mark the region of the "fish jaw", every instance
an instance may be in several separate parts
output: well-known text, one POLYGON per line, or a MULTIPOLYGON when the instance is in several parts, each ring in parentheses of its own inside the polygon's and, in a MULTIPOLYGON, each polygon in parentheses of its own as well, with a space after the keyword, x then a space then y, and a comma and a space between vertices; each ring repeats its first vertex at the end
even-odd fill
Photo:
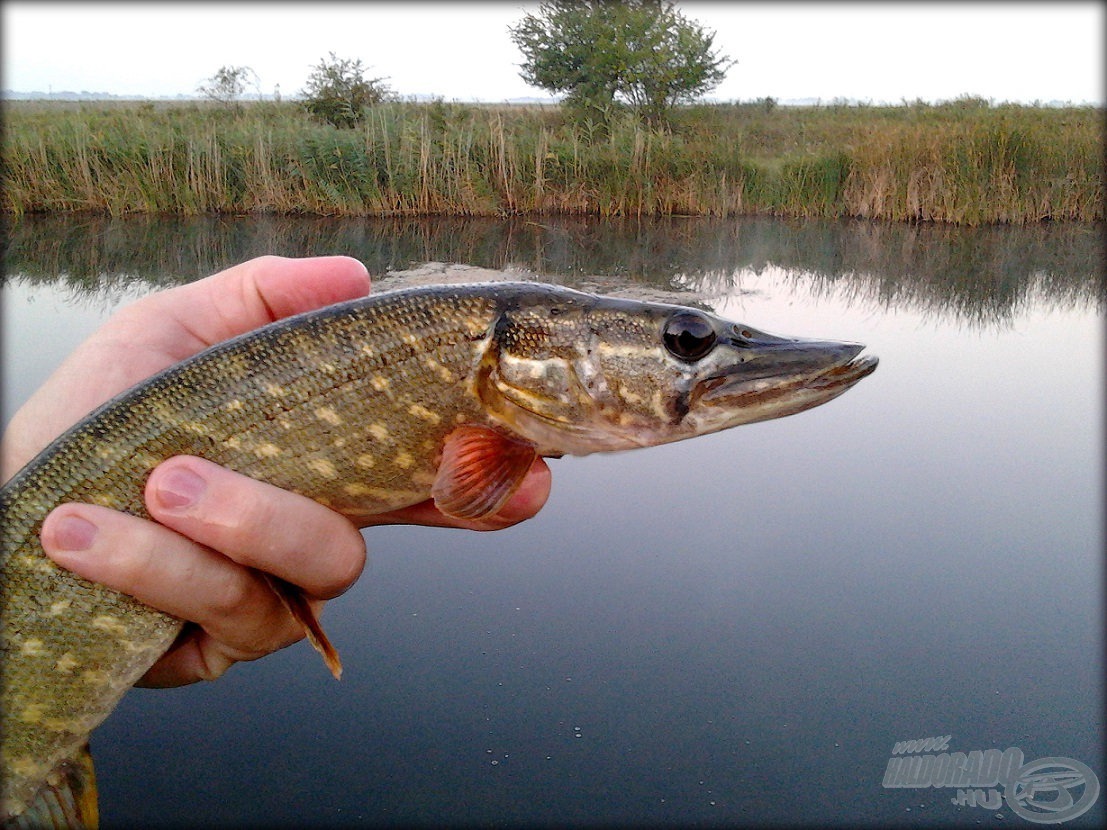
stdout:
POLYGON ((745 327, 735 327, 736 331, 715 348, 719 353, 717 368, 692 385, 685 419, 694 434, 706 434, 735 426, 787 416, 808 410, 838 397, 876 369, 879 359, 872 355, 861 355, 865 345, 850 342, 779 337, 745 327))

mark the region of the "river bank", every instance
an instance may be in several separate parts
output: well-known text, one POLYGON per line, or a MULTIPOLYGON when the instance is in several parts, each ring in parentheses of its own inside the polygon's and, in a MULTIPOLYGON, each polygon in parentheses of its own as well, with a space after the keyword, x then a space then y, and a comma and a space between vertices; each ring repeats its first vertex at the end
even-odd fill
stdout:
POLYGON ((679 109, 671 129, 651 129, 628 117, 605 126, 569 123, 557 107, 403 102, 376 106, 357 130, 341 130, 311 121, 295 102, 258 102, 226 107, 208 103, 100 102, 5 102, 3 209, 7 214, 81 210, 182 215, 264 213, 363 216, 654 215, 850 217, 963 224, 1028 223, 1049 220, 1101 221, 1104 217, 1102 109, 1092 107, 1056 108, 1002 105, 969 98, 938 105, 778 107, 771 100, 679 109))

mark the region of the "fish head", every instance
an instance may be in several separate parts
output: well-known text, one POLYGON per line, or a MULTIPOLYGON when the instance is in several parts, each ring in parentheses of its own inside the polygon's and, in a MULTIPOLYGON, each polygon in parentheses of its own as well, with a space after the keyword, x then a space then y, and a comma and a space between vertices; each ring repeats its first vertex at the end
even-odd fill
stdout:
POLYGON ((565 292, 503 310, 495 325, 480 382, 480 393, 493 417, 510 431, 536 444, 543 455, 582 454, 661 444, 801 412, 835 398, 876 369, 877 358, 860 355, 865 346, 856 343, 780 337, 696 308, 565 292))

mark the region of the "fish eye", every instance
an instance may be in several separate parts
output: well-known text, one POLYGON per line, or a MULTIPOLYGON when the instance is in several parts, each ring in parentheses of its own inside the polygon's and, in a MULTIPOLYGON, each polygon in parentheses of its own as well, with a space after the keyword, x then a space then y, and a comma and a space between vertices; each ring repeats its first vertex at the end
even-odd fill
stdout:
POLYGON ((698 360, 708 354, 716 343, 717 335, 710 321, 702 315, 689 311, 678 311, 671 316, 665 324, 662 334, 664 344, 671 354, 684 361, 693 361, 698 360))

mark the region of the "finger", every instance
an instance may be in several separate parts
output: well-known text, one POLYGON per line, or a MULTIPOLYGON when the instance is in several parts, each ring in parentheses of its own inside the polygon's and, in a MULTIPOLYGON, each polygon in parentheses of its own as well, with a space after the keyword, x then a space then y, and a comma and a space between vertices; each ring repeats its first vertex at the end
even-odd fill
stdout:
POLYGON ((167 688, 190 684, 200 680, 211 681, 219 678, 235 663, 244 661, 224 644, 214 638, 203 629, 188 623, 174 643, 143 676, 135 686, 150 688, 167 688))
POLYGON ((238 563, 271 574, 302 588, 310 597, 326 599, 340 595, 354 583, 364 567, 366 554, 364 538, 347 519, 310 499, 236 473, 198 457, 178 456, 160 464, 149 477, 146 487, 146 504, 154 519, 190 539, 214 549, 238 563))
POLYGON ((466 529, 484 531, 504 529, 534 516, 545 504, 550 494, 552 475, 544 459, 537 458, 518 489, 496 514, 476 520, 461 519, 443 514, 430 500, 408 507, 375 516, 365 526, 392 524, 407 524, 466 529))
POLYGON ((241 565, 154 522, 94 505, 65 504, 52 511, 44 522, 41 537, 44 550, 59 565, 91 581, 97 582, 174 616, 200 624, 211 637, 225 645, 227 659, 238 660, 255 659, 298 640, 302 632, 260 573, 241 565))

